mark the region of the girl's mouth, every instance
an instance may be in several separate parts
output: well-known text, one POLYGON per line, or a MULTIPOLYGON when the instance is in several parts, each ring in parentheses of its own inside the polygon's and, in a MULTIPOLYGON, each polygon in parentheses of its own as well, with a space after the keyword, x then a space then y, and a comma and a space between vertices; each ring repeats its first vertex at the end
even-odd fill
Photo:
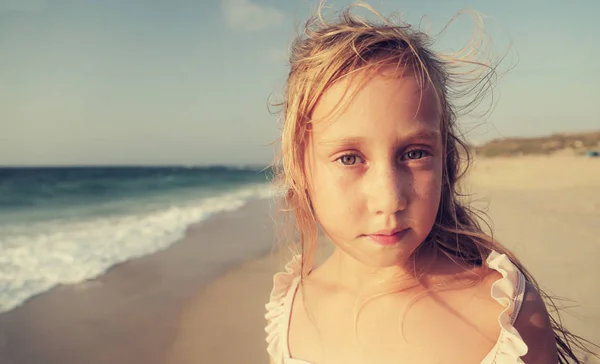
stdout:
POLYGON ((387 246, 396 244, 401 241, 404 236, 405 236, 409 229, 408 228, 400 231, 388 234, 370 234, 364 235, 369 239, 381 245, 385 245, 387 246))

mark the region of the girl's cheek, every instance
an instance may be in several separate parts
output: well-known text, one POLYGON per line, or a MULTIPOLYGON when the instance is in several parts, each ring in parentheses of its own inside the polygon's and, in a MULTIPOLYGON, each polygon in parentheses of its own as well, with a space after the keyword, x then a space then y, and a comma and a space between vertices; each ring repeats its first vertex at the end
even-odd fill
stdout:
POLYGON ((421 200, 431 200, 432 203, 439 200, 439 196, 441 192, 442 183, 441 172, 435 169, 431 169, 429 170, 425 170, 414 173, 414 177, 413 184, 414 192, 417 198, 421 200))
POLYGON ((324 182, 337 189, 341 189, 342 190, 350 188, 356 183, 358 177, 357 170, 350 168, 344 168, 334 164, 335 163, 330 163, 329 165, 325 166, 323 175, 325 179, 324 182))
POLYGON ((425 184, 429 185, 434 189, 438 184, 441 189, 442 177, 442 162, 439 158, 431 157, 424 160, 421 167, 416 171, 416 175, 420 176, 425 184))

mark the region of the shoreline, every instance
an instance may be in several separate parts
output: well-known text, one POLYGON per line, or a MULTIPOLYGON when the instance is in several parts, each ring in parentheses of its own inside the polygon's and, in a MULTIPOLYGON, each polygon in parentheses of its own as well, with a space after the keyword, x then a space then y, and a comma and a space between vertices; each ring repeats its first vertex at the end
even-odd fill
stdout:
POLYGON ((19 306, 0 315, 0 362, 8 364, 57 362, 62 364, 79 363, 165 363, 160 357, 169 352, 178 333, 180 316, 186 306, 215 281, 249 262, 273 256, 274 238, 272 217, 273 199, 252 200, 237 210, 222 212, 189 227, 184 238, 160 251, 115 265, 97 278, 76 284, 60 285, 32 297, 19 306), (211 251, 211 256, 201 254, 200 243, 215 242, 228 242, 211 251))

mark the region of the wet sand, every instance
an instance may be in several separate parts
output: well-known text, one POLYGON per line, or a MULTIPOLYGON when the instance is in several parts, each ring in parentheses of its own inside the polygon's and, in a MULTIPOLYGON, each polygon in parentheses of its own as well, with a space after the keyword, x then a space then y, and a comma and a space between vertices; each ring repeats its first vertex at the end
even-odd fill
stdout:
MULTIPOLYGON (((80 284, 60 286, 34 297, 18 308, 0 315, 0 364, 98 364, 102 363, 153 364, 166 363, 183 327, 182 314, 191 303, 206 302, 202 307, 225 308, 224 302, 239 303, 242 312, 255 312, 260 316, 261 304, 268 292, 269 281, 259 276, 240 286, 252 291, 254 295, 241 294, 236 298, 206 294, 221 284, 212 282, 244 261, 259 258, 272 250, 274 238, 269 201, 255 201, 236 211, 223 213, 190 228, 185 239, 160 252, 120 264, 97 279, 80 284), (208 257, 199 244, 220 244, 208 257), (235 256, 230 264, 222 264, 223 258, 235 256), (248 246, 241 250, 240 243, 248 246)), ((223 338, 225 330, 235 329, 226 323, 236 319, 235 314, 219 325, 205 323, 194 335, 193 340, 199 343, 217 337, 223 338)), ((239 331, 238 341, 244 343, 255 337, 256 347, 261 344, 261 329, 257 326, 253 333, 239 331)), ((217 363, 206 355, 199 363, 217 363)), ((250 327, 241 318, 235 324, 239 327, 250 327)), ((263 362, 260 358, 248 362, 263 362)), ((248 314, 246 321, 253 317, 248 314)))

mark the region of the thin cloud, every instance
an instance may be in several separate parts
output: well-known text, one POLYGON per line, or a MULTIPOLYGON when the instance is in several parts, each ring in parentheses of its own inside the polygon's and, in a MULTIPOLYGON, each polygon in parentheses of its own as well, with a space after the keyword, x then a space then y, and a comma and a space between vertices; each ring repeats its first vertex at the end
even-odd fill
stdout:
POLYGON ((231 28, 241 30, 258 30, 282 24, 285 19, 285 14, 279 10, 270 6, 258 4, 250 0, 223 0, 222 3, 223 10, 227 23, 231 28))
POLYGON ((47 0, 0 0, 0 12, 38 12, 42 11, 46 8, 47 4, 47 0))

